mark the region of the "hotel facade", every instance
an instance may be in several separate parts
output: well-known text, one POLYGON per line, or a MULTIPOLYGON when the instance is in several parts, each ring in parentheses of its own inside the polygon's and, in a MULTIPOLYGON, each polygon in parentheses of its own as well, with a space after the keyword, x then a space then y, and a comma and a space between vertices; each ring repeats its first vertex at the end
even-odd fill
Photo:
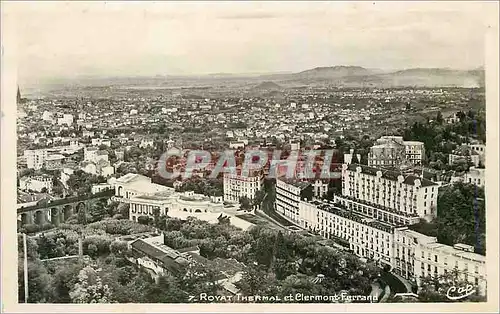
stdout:
POLYGON ((476 286, 481 294, 486 294, 486 277, 485 256, 478 254, 469 246, 461 244, 450 246, 438 243, 436 238, 427 236, 410 229, 412 225, 418 223, 421 218, 429 220, 437 214, 436 210, 438 185, 428 180, 412 175, 407 175, 357 164, 343 165, 342 176, 342 195, 335 195, 333 201, 317 200, 308 200, 303 197, 304 189, 301 182, 293 182, 277 179, 276 186, 276 209, 278 213, 301 228, 332 240, 341 247, 360 257, 376 261, 381 267, 385 267, 420 286, 422 277, 439 275, 456 272, 465 280, 476 286))

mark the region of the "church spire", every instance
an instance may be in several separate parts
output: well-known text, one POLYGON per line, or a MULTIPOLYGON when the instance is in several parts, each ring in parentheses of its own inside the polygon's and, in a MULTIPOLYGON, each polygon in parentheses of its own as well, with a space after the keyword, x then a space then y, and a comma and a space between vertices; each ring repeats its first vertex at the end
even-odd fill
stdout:
POLYGON ((20 90, 18 85, 17 87, 17 101, 18 105, 20 103, 22 98, 21 95, 20 90))

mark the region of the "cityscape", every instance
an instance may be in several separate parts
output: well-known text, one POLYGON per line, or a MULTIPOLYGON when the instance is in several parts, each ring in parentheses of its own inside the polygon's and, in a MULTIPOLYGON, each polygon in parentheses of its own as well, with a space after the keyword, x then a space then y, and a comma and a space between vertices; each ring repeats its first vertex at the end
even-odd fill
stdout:
POLYGON ((17 185, 18 303, 404 303, 487 302, 486 227, 486 126, 485 71, 480 59, 475 66, 464 68, 410 66, 393 69, 338 63, 283 72, 253 73, 180 74, 83 76, 38 85, 17 83, 17 185))

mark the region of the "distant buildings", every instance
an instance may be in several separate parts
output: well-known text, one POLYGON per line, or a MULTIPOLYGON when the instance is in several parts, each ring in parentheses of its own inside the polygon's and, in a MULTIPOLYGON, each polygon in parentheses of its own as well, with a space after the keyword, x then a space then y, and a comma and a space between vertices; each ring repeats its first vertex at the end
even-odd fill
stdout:
POLYGON ((69 114, 62 114, 62 117, 59 117, 57 121, 58 125, 64 125, 71 126, 73 122, 73 115, 69 114))

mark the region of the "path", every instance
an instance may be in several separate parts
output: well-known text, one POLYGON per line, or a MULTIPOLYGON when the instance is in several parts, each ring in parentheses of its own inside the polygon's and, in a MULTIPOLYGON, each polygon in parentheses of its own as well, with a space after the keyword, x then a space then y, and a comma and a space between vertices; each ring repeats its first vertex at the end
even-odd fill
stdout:
MULTIPOLYGON (((41 261, 52 261, 68 259, 77 258, 81 256, 78 255, 73 255, 69 256, 65 256, 52 258, 40 260, 41 261)), ((86 255, 85 255, 81 257, 86 257, 86 255)))
POLYGON ((381 294, 383 290, 377 282, 373 282, 371 285, 372 290, 370 294, 370 296, 374 297, 375 296, 379 299, 381 294))
POLYGON ((409 281, 399 275, 395 273, 391 272, 391 274, 392 274, 402 282, 405 286, 407 290, 406 292, 409 293, 413 292, 412 287, 412 286, 409 281))

